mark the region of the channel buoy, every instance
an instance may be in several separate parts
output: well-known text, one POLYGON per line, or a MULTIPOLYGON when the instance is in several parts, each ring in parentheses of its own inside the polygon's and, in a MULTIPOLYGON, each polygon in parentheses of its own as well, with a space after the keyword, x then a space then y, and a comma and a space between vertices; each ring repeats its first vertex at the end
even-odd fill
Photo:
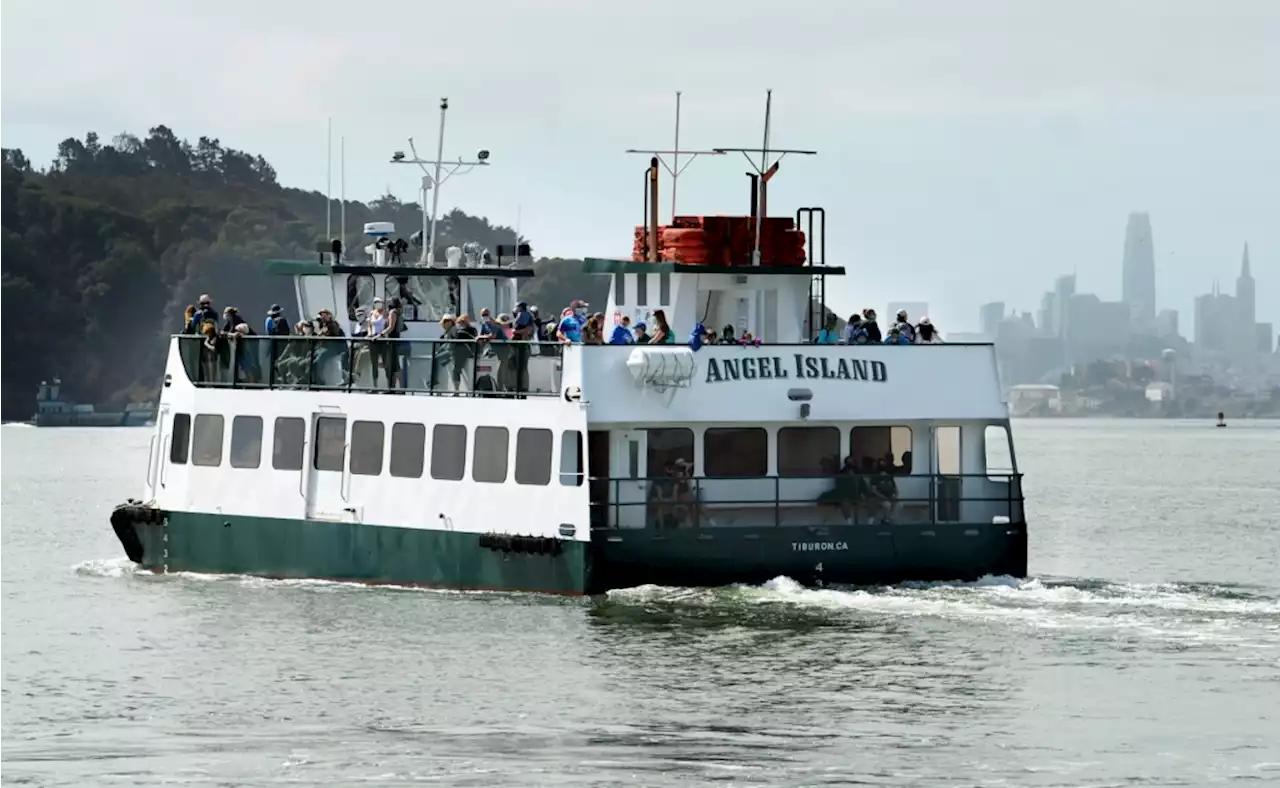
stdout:
POLYGON ((1217 414, 1217 420, 1216 427, 1223 428, 1227 426, 1225 418, 1225 415, 1222 411, 1217 414))

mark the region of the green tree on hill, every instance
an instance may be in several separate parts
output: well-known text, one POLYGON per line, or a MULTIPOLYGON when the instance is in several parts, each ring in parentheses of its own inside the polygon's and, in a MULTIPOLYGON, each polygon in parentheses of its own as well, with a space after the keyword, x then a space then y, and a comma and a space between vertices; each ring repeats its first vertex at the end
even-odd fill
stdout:
MULTIPOLYGON (((297 310, 291 280, 264 274, 261 261, 268 258, 311 258, 325 234, 326 195, 280 186, 274 168, 262 157, 222 145, 220 140, 202 136, 192 145, 161 124, 141 138, 124 132, 105 142, 95 133, 62 141, 47 168, 36 168, 21 149, 3 150, 0 252, 3 256, 0 379, 4 420, 29 418, 38 382, 60 375, 69 396, 84 402, 115 404, 155 397, 167 350, 167 337, 180 328, 183 309, 205 291, 214 297, 217 306, 235 305, 256 322, 272 302, 297 310)), ((549 260, 535 264, 546 277, 535 278, 521 295, 552 310, 579 296, 603 305, 609 279, 583 274, 575 261, 549 260)), ((368 204, 347 201, 344 246, 353 251, 363 248, 362 224, 376 220, 391 221, 410 232, 422 222, 418 204, 384 198, 368 204)), ((449 246, 474 240, 491 248, 517 242, 515 230, 454 210, 440 218, 437 255, 449 246)))

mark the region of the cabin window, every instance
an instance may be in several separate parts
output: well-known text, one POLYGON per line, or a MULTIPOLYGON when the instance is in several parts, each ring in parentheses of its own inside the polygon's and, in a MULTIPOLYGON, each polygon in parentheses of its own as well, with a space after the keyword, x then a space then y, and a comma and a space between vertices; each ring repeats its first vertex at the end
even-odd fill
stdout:
POLYGON ((961 428, 956 426, 935 427, 935 447, 937 459, 936 472, 940 475, 946 475, 957 476, 961 474, 962 465, 961 460, 961 428))
POLYGON ((834 475, 839 471, 842 463, 842 433, 837 427, 784 427, 777 431, 777 475, 783 477, 813 477, 834 475))
POLYGON ((372 275, 353 274, 348 276, 346 286, 348 319, 353 322, 357 321, 356 313, 357 309, 364 309, 368 314, 372 309, 372 301, 376 294, 375 289, 375 281, 372 275))
POLYGON ((421 478, 424 468, 425 446, 425 426, 421 424, 397 422, 393 426, 391 436, 390 467, 390 476, 402 478, 421 478))
POLYGON ((647 444, 646 462, 647 468, 646 476, 650 479, 666 475, 668 468, 678 461, 692 462, 694 457, 694 435, 692 430, 684 428, 661 428, 646 430, 647 444))
POLYGON ((985 468, 988 475, 993 481, 1008 482, 1008 477, 1014 473, 1009 435, 1006 425, 987 425, 984 431, 984 442, 985 468))
POLYGON ((477 320, 481 310, 486 307, 496 312, 497 304, 496 287, 494 279, 479 277, 468 277, 467 282, 468 304, 466 308, 473 320, 477 320))
POLYGON ((559 470, 560 482, 561 486, 582 486, 584 477, 583 468, 583 447, 582 432, 574 430, 566 430, 562 432, 561 439, 559 470))
POLYGON ((707 477, 760 477, 768 475, 768 433, 764 428, 749 427, 745 428, 708 428, 703 435, 704 444, 703 475, 707 477))
POLYGON ((658 275, 659 287, 659 291, 658 300, 659 304, 665 306, 671 304, 670 295, 670 290, 671 278, 669 273, 661 273, 658 275))
POLYGON ((636 306, 647 306, 647 274, 636 274, 637 289, 636 298, 636 306))
POLYGON ((463 479, 467 450, 467 431, 465 426, 448 424, 436 424, 433 429, 431 453, 431 475, 433 479, 459 481, 463 479))
POLYGON ((224 421, 223 415, 213 414, 199 414, 195 416, 192 443, 192 456, 191 461, 193 465, 209 467, 216 467, 220 465, 222 457, 224 421))
POLYGON ((384 290, 388 306, 391 299, 398 297, 401 301, 405 322, 438 321, 447 311, 447 286, 440 277, 387 275, 384 280, 384 290))
POLYGON ((614 290, 615 306, 621 307, 626 303, 626 275, 621 273, 616 273, 614 276, 614 290))
POLYGON ((274 423, 272 467, 277 470, 302 471, 306 428, 304 419, 295 417, 277 417, 274 423))
POLYGON ((382 472, 385 436, 384 423, 372 421, 356 421, 352 423, 351 440, 350 470, 353 475, 379 476, 382 472))
POLYGON ((330 417, 317 417, 315 431, 315 443, 313 457, 313 466, 316 470, 341 472, 344 466, 346 430, 346 419, 342 417, 330 417))
POLYGON ((473 481, 488 483, 502 483, 506 481, 508 466, 508 448, 509 440, 508 429, 501 427, 476 427, 474 439, 475 443, 472 474, 473 481))
POLYGON ((263 420, 258 416, 235 416, 232 425, 231 441, 229 463, 234 468, 256 469, 260 466, 263 429, 263 420))
POLYGON ((178 413, 173 416, 170 452, 170 463, 175 464, 186 464, 188 460, 191 430, 191 418, 189 414, 178 413))
POLYGON ((515 482, 524 485, 546 485, 550 483, 553 442, 553 434, 551 430, 543 429, 523 428, 518 431, 517 438, 515 472, 515 482))
POLYGON ((911 450, 912 442, 912 432, 908 426, 868 426, 852 428, 850 435, 850 454, 857 469, 866 470, 869 462, 873 468, 882 458, 902 473, 910 473, 913 465, 911 450))

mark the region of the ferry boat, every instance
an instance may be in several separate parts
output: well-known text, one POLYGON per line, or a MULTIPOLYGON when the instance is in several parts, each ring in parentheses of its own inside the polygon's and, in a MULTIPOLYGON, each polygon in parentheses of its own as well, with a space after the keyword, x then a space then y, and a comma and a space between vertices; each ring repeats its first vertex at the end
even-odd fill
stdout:
POLYGON ((154 572, 225 573, 427 587, 589 594, 645 584, 700 586, 759 584, 781 576, 815 587, 1026 575, 1027 530, 1008 417, 991 344, 861 345, 814 343, 826 279, 846 272, 825 262, 825 212, 803 207, 787 220, 765 220, 766 185, 784 151, 769 150, 766 136, 757 167, 753 151, 740 149, 753 163, 751 216, 657 223, 658 156, 646 168, 646 224, 637 230, 631 259, 586 258, 585 270, 612 277, 604 336, 625 317, 652 325, 660 309, 676 336, 670 344, 572 344, 444 339, 440 319, 450 315, 512 312, 520 283, 536 272, 510 249, 449 248, 443 265, 434 261, 434 217, 418 263, 403 263, 393 225, 372 222, 366 261, 348 261, 338 244, 315 260, 266 262, 269 271, 293 278, 302 316, 327 310, 343 323, 346 338, 245 337, 213 345, 190 335, 172 337, 141 499, 117 506, 110 521, 129 559, 154 572), (403 300, 405 331, 395 341, 351 338, 355 317, 376 298, 403 300), (701 345, 687 340, 694 326, 732 326, 750 342, 701 345), (377 363, 397 374, 394 390, 372 375, 377 363))
POLYGON ((155 425, 156 403, 129 403, 123 411, 101 411, 91 404, 78 404, 62 396, 62 381, 56 377, 51 381, 42 381, 38 389, 36 399, 36 412, 27 423, 39 427, 143 427, 155 425))

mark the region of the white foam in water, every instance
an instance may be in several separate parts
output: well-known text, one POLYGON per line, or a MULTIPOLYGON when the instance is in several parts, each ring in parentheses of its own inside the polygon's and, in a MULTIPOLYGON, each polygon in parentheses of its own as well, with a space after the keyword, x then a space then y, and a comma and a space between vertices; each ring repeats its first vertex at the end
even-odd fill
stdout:
POLYGON ((1280 599, 1252 598, 1213 585, 1198 588, 1175 584, 1136 584, 1087 581, 1043 581, 1035 577, 1023 580, 1007 576, 988 576, 972 582, 918 582, 886 587, 855 589, 810 589, 787 577, 778 577, 760 586, 739 586, 716 594, 688 589, 647 586, 610 592, 609 599, 620 603, 713 604, 731 598, 741 604, 794 606, 896 617, 929 617, 947 620, 994 622, 1052 630, 1086 630, 1113 629, 1144 637, 1183 641, 1229 643, 1252 642, 1263 645, 1256 636, 1265 631, 1272 634, 1261 639, 1275 647, 1275 617, 1280 614, 1280 599))

